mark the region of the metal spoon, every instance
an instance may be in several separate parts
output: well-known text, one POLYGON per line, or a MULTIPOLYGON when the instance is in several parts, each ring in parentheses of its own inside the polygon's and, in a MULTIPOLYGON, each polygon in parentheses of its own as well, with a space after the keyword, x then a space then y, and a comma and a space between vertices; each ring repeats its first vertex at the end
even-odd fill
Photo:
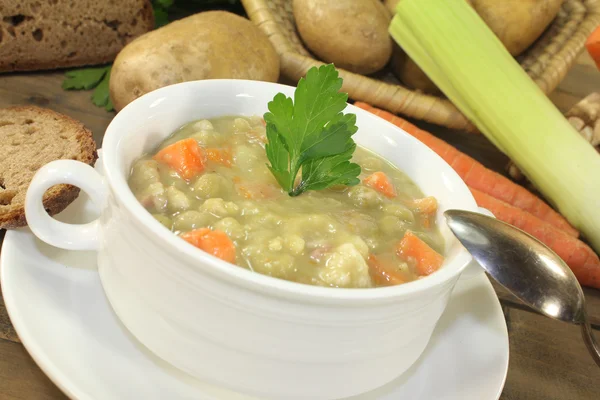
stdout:
POLYGON ((450 229, 478 263, 500 284, 530 307, 551 318, 580 325, 584 341, 596 364, 600 367, 600 348, 593 335, 587 316, 583 291, 576 278, 565 262, 546 246, 535 238, 513 226, 491 217, 482 214, 460 210, 447 210, 444 214, 450 229))

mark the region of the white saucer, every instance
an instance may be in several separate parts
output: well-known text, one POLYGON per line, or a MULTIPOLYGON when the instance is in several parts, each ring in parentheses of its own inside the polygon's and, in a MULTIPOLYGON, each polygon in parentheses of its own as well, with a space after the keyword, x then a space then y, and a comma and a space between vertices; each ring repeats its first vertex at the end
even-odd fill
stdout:
MULTIPOLYGON (((128 399, 161 400, 200 399, 241 400, 248 397, 204 384, 172 368, 152 355, 135 340, 117 319, 104 295, 96 268, 95 253, 66 251, 51 247, 37 240, 27 228, 7 232, 0 255, 0 276, 4 300, 12 322, 21 340, 33 358, 50 379, 70 397, 76 399, 128 399)), ((460 280, 423 356, 411 369, 393 382, 375 391, 351 399, 373 399, 498 400, 507 374, 509 350, 506 324, 496 295, 484 273, 460 280)), ((95 209, 83 194, 57 218, 70 223, 86 222, 95 218, 95 209)), ((210 363, 210 359, 197 361, 210 363)))

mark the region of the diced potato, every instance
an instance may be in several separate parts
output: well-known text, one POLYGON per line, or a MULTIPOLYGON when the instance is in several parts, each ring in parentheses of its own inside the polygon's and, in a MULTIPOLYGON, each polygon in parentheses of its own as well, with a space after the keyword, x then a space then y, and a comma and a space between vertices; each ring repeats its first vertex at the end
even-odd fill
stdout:
POLYGON ((346 222, 347 227, 349 231, 356 234, 365 235, 371 235, 377 232, 378 228, 377 224, 375 220, 372 216, 366 214, 360 213, 354 213, 349 216, 346 222))
POLYGON ((221 198, 210 198, 205 201, 200 207, 200 211, 205 211, 214 215, 220 218, 228 216, 234 216, 239 214, 240 209, 238 205, 232 202, 226 202, 221 198))
POLYGON ((258 247, 266 248, 269 240, 278 235, 271 229, 265 229, 262 226, 258 227, 253 227, 247 224, 243 227, 248 231, 248 242, 260 246, 258 247))
POLYGON ((356 207, 365 208, 374 208, 379 206, 382 204, 383 200, 382 196, 375 190, 365 186, 360 185, 356 185, 351 188, 348 192, 349 199, 356 207))
POLYGON ((155 183, 160 181, 160 176, 158 168, 158 162, 154 160, 142 160, 135 163, 132 169, 132 172, 129 181, 130 184, 137 188, 145 186, 150 184, 155 183))
POLYGON ((285 225, 285 231, 298 234, 301 236, 309 235, 315 237, 321 235, 327 235, 335 233, 339 230, 339 224, 334 218, 326 214, 303 214, 290 217, 283 221, 285 225))
POLYGON ((217 218, 209 213, 192 210, 188 210, 179 214, 174 218, 173 225, 173 229, 179 231, 183 231, 185 232, 196 229, 210 226, 217 218))
POLYGON ((244 238, 246 234, 244 227, 234 218, 230 217, 226 217, 218 221, 213 225, 213 229, 222 231, 226 233, 230 238, 236 240, 244 238))
POLYGON ((196 139, 201 146, 206 147, 215 147, 223 143, 224 139, 224 136, 214 130, 210 129, 211 130, 200 130, 189 136, 196 139))
POLYGON ((234 163, 239 169, 247 171, 251 171, 259 165, 264 165, 264 162, 260 162, 261 159, 264 158, 264 154, 265 150, 259 146, 253 145, 247 144, 249 145, 239 145, 236 149, 234 155, 234 163))
POLYGON ((319 277, 325 285, 336 287, 349 287, 366 288, 372 286, 368 265, 363 257, 353 244, 347 243, 336 248, 326 259, 318 274, 319 277))
POLYGON ((304 250, 305 246, 305 242, 303 238, 298 235, 293 234, 289 235, 285 235, 283 238, 283 242, 286 248, 294 255, 301 255, 304 250))
POLYGON ((379 220, 379 227, 384 234, 390 236, 394 235, 395 236, 401 237, 408 227, 408 224, 400 219, 399 217, 392 215, 386 215, 379 220))
POLYGON ((369 254, 369 248, 367 244, 365 242, 360 236, 353 235, 343 239, 346 243, 352 244, 361 255, 366 260, 369 254))
POLYGON ((170 212, 175 212, 188 210, 190 208, 191 204, 190 200, 185 193, 179 190, 172 186, 168 186, 166 190, 167 200, 167 206, 170 212))
POLYGON ((143 190, 137 194, 137 198, 144 207, 148 209, 153 209, 159 212, 166 210, 167 206, 167 198, 166 191, 164 185, 160 182, 154 182, 149 185, 143 190))
POLYGON ((383 165, 383 161, 381 159, 374 157, 367 157, 360 161, 359 163, 363 169, 370 172, 373 171, 379 171, 381 170, 383 165))
POLYGON ((381 242, 374 237, 365 237, 364 241, 367 245, 370 250, 373 251, 377 249, 380 245, 381 242))
POLYGON ((159 222, 163 225, 170 230, 172 228, 173 222, 168 216, 161 214, 152 214, 153 217, 159 222))
POLYGON ((201 120, 193 124, 193 128, 199 130, 206 130, 206 131, 214 129, 213 124, 209 121, 205 119, 203 120, 201 120))
POLYGON ((384 205, 383 210, 386 213, 397 217, 404 221, 411 223, 415 221, 414 215, 408 208, 401 204, 397 203, 391 203, 384 205))
POLYGON ((238 202, 240 206, 240 214, 243 216, 255 215, 259 213, 261 209, 254 201, 250 200, 243 200, 238 202))
POLYGON ((240 208, 236 203, 232 202, 226 202, 225 204, 225 208, 227 211, 229 215, 233 215, 235 216, 239 215, 240 211, 240 208))
POLYGON ((262 116, 257 115, 253 115, 247 118, 249 122, 252 127, 256 127, 261 126, 259 127, 264 127, 264 121, 262 116))
POLYGON ((251 129, 251 125, 250 124, 246 119, 242 118, 235 118, 233 122, 233 127, 236 132, 247 132, 251 129))
POLYGON ((242 253, 245 257, 251 269, 257 272, 271 276, 285 279, 294 269, 294 257, 289 254, 282 252, 277 252, 271 251, 267 248, 254 244, 242 248, 242 253))
POLYGON ((281 237, 279 236, 276 237, 272 239, 268 242, 268 246, 269 250, 274 251, 281 251, 283 247, 283 241, 281 237))
POLYGON ((248 224, 254 227, 259 227, 264 228, 268 227, 273 228, 278 225, 282 222, 282 217, 279 215, 268 211, 264 211, 259 214, 248 216, 247 220, 248 224))
POLYGON ((225 178, 224 176, 214 173, 207 173, 200 176, 193 185, 194 194, 201 199, 205 199, 217 197, 224 197, 233 192, 233 183, 225 178))

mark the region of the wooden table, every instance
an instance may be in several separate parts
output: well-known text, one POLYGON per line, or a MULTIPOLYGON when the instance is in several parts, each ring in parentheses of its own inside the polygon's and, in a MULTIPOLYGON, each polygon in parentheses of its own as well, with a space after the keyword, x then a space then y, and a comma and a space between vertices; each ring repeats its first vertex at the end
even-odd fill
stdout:
MULTIPOLYGON (((510 364, 507 381, 501 399, 506 400, 544 399, 552 400, 600 399, 600 370, 596 367, 581 341, 578 327, 554 321, 531 312, 503 290, 495 286, 503 305, 510 335, 510 364)), ((100 143, 104 132, 113 115, 92 105, 89 100, 90 92, 66 92, 61 89, 62 72, 48 73, 16 74, 0 76, 0 107, 16 104, 34 104, 55 109, 82 121, 93 131, 95 139, 100 143)), ((37 367, 21 344, 7 316, 3 301, 0 296, 0 399, 64 399, 65 397, 37 367)), ((582 54, 578 63, 551 97, 561 110, 566 111, 580 99, 593 91, 600 91, 600 75, 587 54, 582 54)), ((489 167, 502 172, 507 160, 483 138, 459 132, 453 132, 437 127, 419 124, 476 158, 489 167)), ((589 310, 597 331, 600 327, 600 290, 585 289, 589 310)), ((590 178, 597 179, 599 171, 590 171, 590 178)), ((4 235, 0 231, 0 243, 4 235)))

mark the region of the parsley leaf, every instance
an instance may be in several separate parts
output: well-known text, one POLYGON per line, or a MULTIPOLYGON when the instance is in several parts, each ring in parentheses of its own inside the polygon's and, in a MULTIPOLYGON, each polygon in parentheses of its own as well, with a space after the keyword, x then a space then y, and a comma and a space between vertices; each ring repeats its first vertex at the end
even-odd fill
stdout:
POLYGON ((108 67, 102 67, 98 68, 87 68, 74 70, 66 72, 65 75, 66 79, 62 82, 62 88, 68 90, 82 90, 80 89, 88 90, 97 86, 100 82, 106 73, 108 67))
POLYGON ((66 90, 88 90, 94 88, 91 99, 96 106, 105 108, 108 111, 115 110, 109 96, 109 83, 111 66, 107 66, 105 67, 84 68, 66 72, 66 78, 62 84, 62 88, 66 90))
POLYGON ((108 67, 106 72, 104 76, 100 82, 96 87, 92 94, 92 101, 96 106, 100 107, 104 107, 106 111, 113 111, 114 107, 110 99, 109 90, 109 84, 111 71, 111 67, 108 67))
POLYGON ((153 2, 154 4, 163 8, 168 8, 172 6, 174 1, 175 0, 153 0, 153 2))
POLYGON ((158 8, 154 8, 155 26, 155 28, 159 28, 169 23, 168 13, 164 8, 156 7, 158 8))
POLYGON ((269 112, 265 113, 267 139, 266 152, 270 163, 268 167, 278 182, 290 196, 296 196, 307 190, 321 190, 336 184, 355 185, 359 183, 358 176, 361 171, 360 166, 350 161, 356 148, 352 135, 357 131, 355 114, 342 114, 347 105, 348 94, 340 92, 343 81, 332 63, 319 67, 313 67, 307 72, 306 77, 301 78, 295 91, 293 100, 279 92, 268 105, 269 112), (299 171, 302 171, 300 183, 294 188, 299 171))

